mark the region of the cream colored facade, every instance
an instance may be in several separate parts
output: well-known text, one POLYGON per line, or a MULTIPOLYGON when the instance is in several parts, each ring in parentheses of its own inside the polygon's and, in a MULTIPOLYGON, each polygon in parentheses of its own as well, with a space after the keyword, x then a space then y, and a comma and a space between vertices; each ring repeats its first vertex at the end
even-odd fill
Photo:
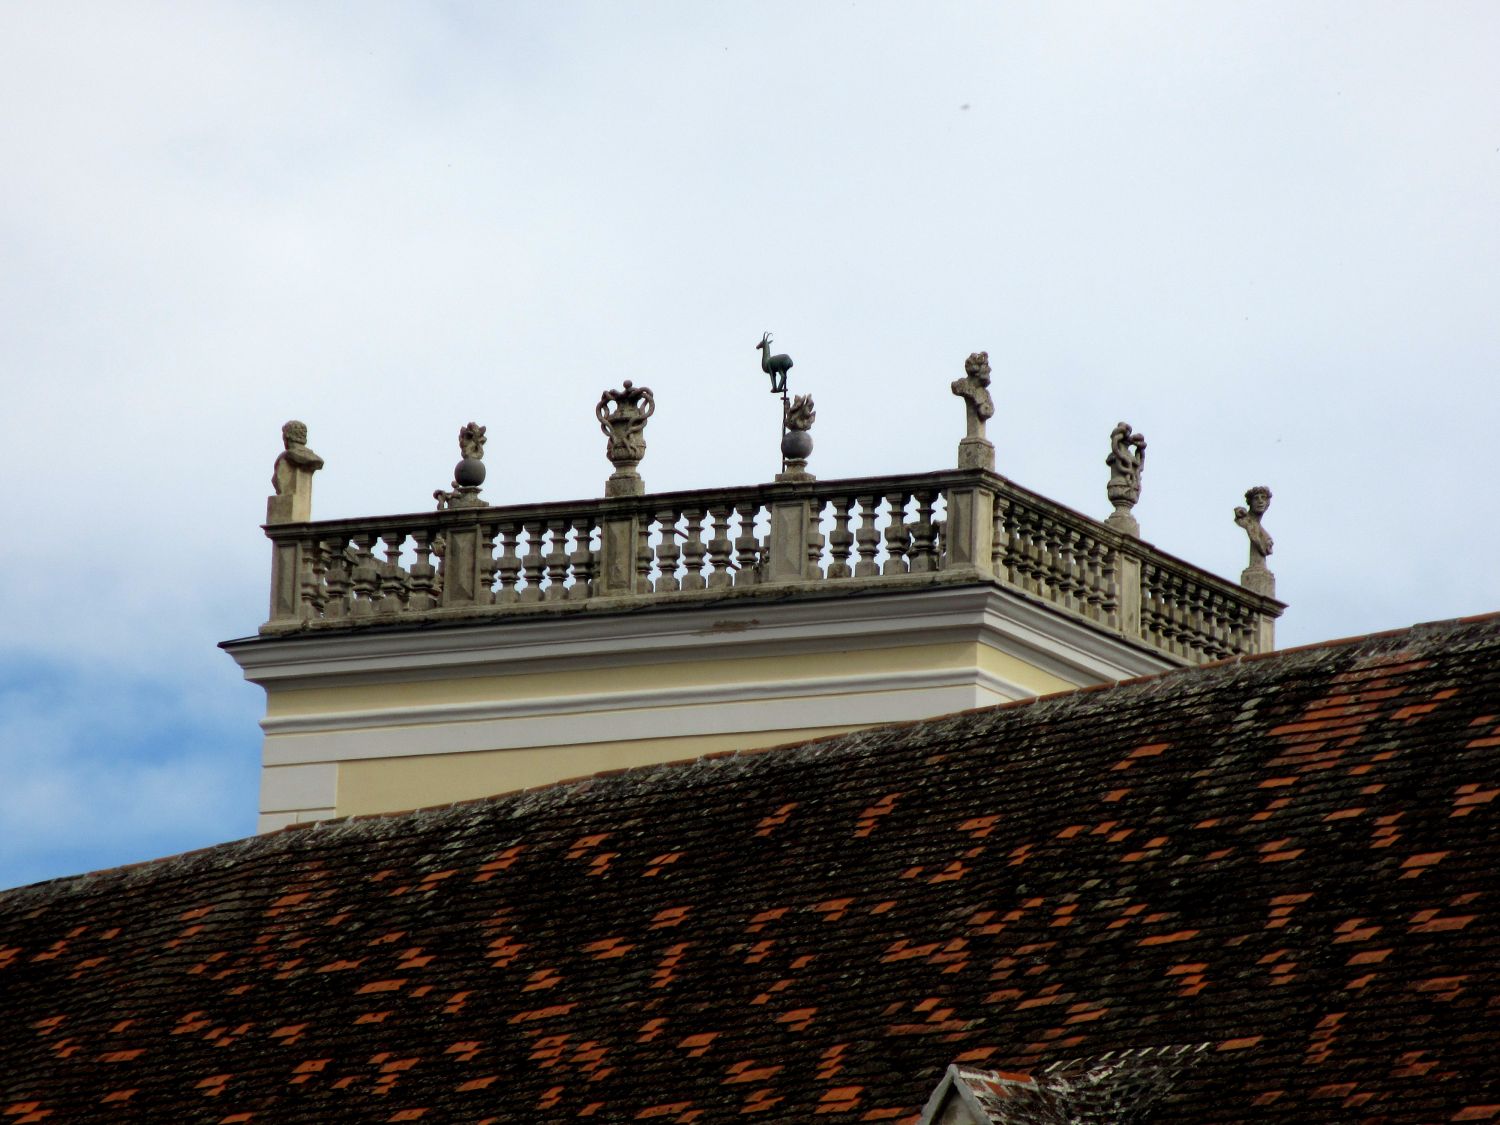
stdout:
POLYGON ((626 767, 778 745, 871 725, 913 720, 1164 670, 1183 662, 1112 634, 990 582, 816 597, 707 599, 678 605, 417 627, 266 635, 225 644, 249 678, 268 692, 259 826, 263 832, 300 821, 445 804, 626 767))

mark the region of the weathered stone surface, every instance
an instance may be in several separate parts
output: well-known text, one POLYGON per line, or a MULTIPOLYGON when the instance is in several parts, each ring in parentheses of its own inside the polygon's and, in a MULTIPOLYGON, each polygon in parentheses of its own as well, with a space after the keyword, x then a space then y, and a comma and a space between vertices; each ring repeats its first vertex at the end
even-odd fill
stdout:
POLYGON ((1267 559, 1272 552, 1274 544, 1272 537, 1265 531, 1261 521, 1269 506, 1272 496, 1270 489, 1265 486, 1254 486, 1245 493, 1246 507, 1235 506, 1234 522, 1246 531, 1249 542, 1249 563, 1241 576, 1241 584, 1252 591, 1268 597, 1275 597, 1275 579, 1267 564, 1267 559))
POLYGON ((788 401, 783 398, 784 432, 781 447, 784 463, 783 471, 775 477, 776 481, 809 481, 815 479, 806 469, 807 459, 813 450, 813 440, 809 431, 816 417, 812 395, 799 395, 788 401))
POLYGON ((1138 537, 1140 533, 1139 524, 1131 511, 1139 499, 1147 444, 1144 435, 1134 432, 1128 423, 1120 422, 1111 433, 1109 453, 1105 461, 1111 472, 1106 494, 1115 508, 1105 523, 1123 533, 1138 537))
POLYGON ((307 428, 304 422, 294 420, 286 422, 282 428, 284 448, 275 461, 272 475, 273 495, 268 498, 266 524, 276 524, 311 520, 312 484, 313 474, 325 466, 323 459, 307 447, 307 428))
POLYGON ((966 435, 960 442, 958 454, 958 468, 995 470, 994 446, 986 438, 986 421, 994 415, 993 401, 989 391, 991 375, 987 352, 982 351, 971 354, 965 362, 965 377, 950 383, 951 393, 964 399, 966 411, 966 435))
POLYGON ((483 460, 487 427, 470 422, 459 430, 458 441, 462 458, 455 467, 452 491, 436 490, 433 494, 439 510, 450 508, 484 507, 486 503, 479 497, 480 487, 486 478, 486 470, 483 460))
POLYGON ((616 470, 607 480, 605 493, 607 497, 643 495, 644 483, 636 469, 646 453, 645 426, 655 410, 655 400, 650 388, 636 386, 627 378, 621 390, 606 390, 595 407, 602 431, 608 436, 606 455, 616 470))

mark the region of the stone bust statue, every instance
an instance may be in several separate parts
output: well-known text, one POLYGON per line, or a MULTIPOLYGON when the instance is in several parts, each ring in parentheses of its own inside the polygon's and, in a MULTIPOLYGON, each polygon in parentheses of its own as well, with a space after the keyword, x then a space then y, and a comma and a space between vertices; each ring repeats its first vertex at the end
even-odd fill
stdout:
POLYGON ((1270 489, 1264 486, 1254 486, 1245 493, 1246 507, 1235 506, 1233 521, 1246 531, 1249 542, 1250 557, 1249 564, 1251 568, 1265 569, 1267 558, 1273 553, 1274 541, 1261 523, 1262 517, 1268 509, 1272 496, 1270 489))
POLYGON ((324 467, 324 460, 306 446, 308 432, 305 423, 293 419, 282 426, 284 449, 278 456, 273 467, 272 483, 274 492, 278 496, 290 493, 293 489, 297 471, 312 473, 324 467))
POLYGON ((950 383, 951 393, 964 399, 966 411, 966 434, 959 444, 959 468, 994 469, 994 447, 986 438, 986 423, 995 413, 994 403, 988 388, 991 381, 991 370, 986 351, 971 353, 965 362, 965 377, 950 383))
POLYGON ((1274 597, 1275 589, 1274 576, 1267 566, 1267 560, 1273 551, 1274 541, 1262 524, 1262 517, 1268 509, 1272 496, 1271 490, 1265 486, 1254 486, 1245 493, 1246 506, 1234 507, 1234 522, 1246 531, 1249 543, 1249 563, 1241 576, 1241 584, 1252 591, 1274 597))
POLYGON ((323 459, 307 447, 307 427, 302 421, 293 420, 285 423, 282 429, 284 448, 275 461, 271 481, 274 493, 267 501, 267 523, 300 522, 311 519, 312 475, 325 466, 323 459))

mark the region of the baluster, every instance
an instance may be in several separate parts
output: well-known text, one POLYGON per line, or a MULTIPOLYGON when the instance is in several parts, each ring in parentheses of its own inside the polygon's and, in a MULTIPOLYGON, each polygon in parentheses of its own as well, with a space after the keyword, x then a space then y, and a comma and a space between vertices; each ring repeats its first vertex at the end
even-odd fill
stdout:
POLYGON ((1211 608, 1211 595, 1208 588, 1192 583, 1193 607, 1192 619, 1194 636, 1194 645, 1200 661, 1216 659, 1219 655, 1214 644, 1211 632, 1212 613, 1211 608))
POLYGON ((1236 655, 1234 624, 1234 607, 1224 596, 1216 592, 1214 596, 1215 618, 1215 638, 1224 656, 1236 655))
POLYGON ((1055 519, 1047 518, 1045 522, 1045 534, 1047 579, 1051 587, 1050 600, 1059 605, 1066 605, 1068 597, 1067 573, 1064 552, 1063 532, 1055 519))
POLYGON ((1156 643, 1169 652, 1172 642, 1169 617, 1169 603, 1163 576, 1158 572, 1153 576, 1152 593, 1154 611, 1153 627, 1156 643))
POLYGON ((593 521, 586 517, 572 521, 575 532, 575 548, 571 555, 573 583, 567 595, 570 600, 582 600, 593 597, 598 556, 592 547, 593 521))
POLYGON ((1066 605, 1068 594, 1065 562, 1063 552, 1062 532, 1056 521, 1050 517, 1044 517, 1043 530, 1045 578, 1050 587, 1049 598, 1054 604, 1066 605))
POLYGON ((1103 547, 1099 540, 1090 534, 1082 539, 1082 551, 1085 613, 1089 618, 1096 621, 1101 619, 1104 596, 1101 579, 1103 556, 1103 547))
POLYGON ((379 537, 367 532, 358 532, 351 537, 353 557, 350 617, 363 617, 372 615, 374 611, 373 600, 376 588, 376 575, 372 549, 379 537))
POLYGON ((413 612, 422 612, 436 607, 436 570, 430 561, 432 533, 424 529, 413 532, 415 560, 409 570, 408 609, 413 612))
POLYGON ((650 575, 655 556, 650 540, 652 520, 647 517, 637 519, 634 590, 638 594, 650 594, 653 590, 650 575))
POLYGON ((302 557, 299 598, 299 616, 304 619, 320 619, 323 615, 327 562, 327 550, 324 542, 313 540, 304 543, 299 553, 302 557))
POLYGON ((1020 509, 1016 511, 1018 549, 1016 566, 1023 578, 1022 588, 1031 593, 1038 594, 1042 593, 1040 554, 1041 550, 1038 541, 1037 514, 1029 509, 1020 509))
POLYGON ((735 569, 733 580, 735 586, 751 586, 759 582, 761 555, 760 543, 755 534, 755 523, 760 511, 759 500, 737 506, 740 534, 734 539, 735 569))
POLYGON ((479 526, 477 569, 477 586, 475 596, 475 605, 489 605, 495 602, 495 583, 498 570, 498 561, 495 554, 496 538, 500 526, 489 521, 479 526))
POLYGON ((1081 538, 1079 532, 1072 528, 1059 528, 1059 535, 1061 580, 1065 587, 1065 606, 1074 612, 1082 613, 1086 605, 1080 557, 1081 549, 1081 538))
POLYGON ((851 511, 854 505, 853 499, 849 497, 837 497, 832 501, 835 525, 829 536, 831 548, 831 560, 827 569, 827 578, 831 580, 849 578, 854 573, 849 564, 855 540, 854 534, 850 531, 851 511))
POLYGON ((524 603, 539 603, 544 597, 542 586, 544 573, 543 555, 546 521, 537 519, 523 520, 521 526, 526 538, 526 553, 521 559, 526 586, 519 592, 519 600, 524 603))
POLYGON ((1187 656, 1201 660, 1202 650, 1200 632, 1201 616, 1199 610, 1199 591, 1189 583, 1180 581, 1182 601, 1182 637, 1187 656))
POLYGON ((1022 590, 1030 590, 1027 551, 1027 539, 1025 527, 1025 510, 1017 504, 1013 502, 1008 505, 1006 535, 1006 567, 1014 584, 1022 590))
POLYGON ((1181 656, 1181 643, 1180 610, 1175 580, 1171 573, 1160 574, 1163 598, 1163 630, 1169 650, 1181 656))
POLYGON ((495 566, 498 577, 498 587, 494 592, 494 604, 507 605, 516 603, 519 599, 518 583, 522 564, 518 552, 518 540, 521 526, 517 523, 497 525, 494 531, 494 541, 501 546, 501 551, 495 558, 495 566))
POLYGON ((683 553, 685 561, 685 572, 682 579, 682 590, 700 590, 706 588, 706 581, 702 571, 704 558, 708 550, 703 540, 703 528, 704 510, 700 506, 683 509, 686 525, 684 536, 683 553))
POLYGON ((809 517, 807 526, 806 557, 806 581, 815 582, 824 580, 823 560, 825 539, 821 531, 823 513, 826 503, 815 499, 809 502, 809 517))
POLYGON ((1036 584, 1036 593, 1050 601, 1054 592, 1051 581, 1051 555, 1049 542, 1050 522, 1045 515, 1033 514, 1031 524, 1032 565, 1036 584))
POLYGON ((933 512, 936 495, 935 489, 924 489, 916 493, 917 509, 915 519, 911 526, 911 544, 909 565, 912 572, 931 572, 938 570, 938 562, 935 550, 935 529, 933 519, 933 512))
MULTIPOLYGON (((1128 627, 1121 609, 1121 586, 1123 579, 1117 564, 1117 555, 1113 549, 1100 542, 1099 582, 1101 622, 1122 630, 1128 627)), ((1138 605, 1139 593, 1138 588, 1133 602, 1138 605)))
POLYGON ((884 533, 886 556, 882 570, 885 575, 903 574, 909 572, 906 557, 911 537, 910 530, 905 521, 906 490, 888 493, 886 497, 889 513, 889 520, 884 533))
POLYGON ((380 614, 398 614, 406 607, 402 596, 406 593, 405 576, 399 562, 401 546, 406 537, 405 533, 388 533, 380 537, 383 544, 383 558, 377 568, 377 589, 375 611, 380 614))
POLYGON ((657 593, 676 591, 682 588, 677 572, 681 551, 677 540, 678 532, 676 526, 678 515, 672 508, 662 509, 657 518, 661 529, 661 537, 656 550, 659 572, 655 587, 657 593))
POLYGON ((879 549, 880 536, 875 526, 876 520, 876 511, 879 498, 875 493, 857 496, 860 512, 861 523, 855 534, 859 558, 854 569, 854 577, 872 577, 879 574, 879 568, 874 560, 879 549))
POLYGON ((568 520, 555 518, 547 521, 548 551, 543 560, 546 567, 546 586, 543 592, 545 600, 560 601, 567 597, 566 581, 569 558, 566 539, 570 524, 568 520))
POLYGON ((729 533, 729 520, 734 507, 725 501, 716 501, 709 504, 709 511, 713 524, 713 536, 708 543, 708 558, 711 570, 708 580, 709 588, 722 588, 730 586, 733 581, 732 567, 733 563, 732 542, 729 533))
POLYGON ((1004 583, 1014 584, 1015 580, 1011 570, 1010 553, 1009 515, 1010 507, 1010 500, 1003 495, 996 493, 993 503, 992 569, 998 580, 1004 583))
POLYGON ((326 562, 326 591, 322 609, 324 617, 330 619, 341 619, 348 615, 348 596, 351 586, 350 564, 346 547, 347 539, 339 537, 325 541, 319 546, 324 550, 326 562))
POLYGON ((1164 617, 1158 570, 1154 563, 1147 562, 1142 566, 1143 582, 1145 593, 1143 609, 1143 626, 1147 641, 1157 647, 1165 647, 1165 636, 1163 630, 1164 617))

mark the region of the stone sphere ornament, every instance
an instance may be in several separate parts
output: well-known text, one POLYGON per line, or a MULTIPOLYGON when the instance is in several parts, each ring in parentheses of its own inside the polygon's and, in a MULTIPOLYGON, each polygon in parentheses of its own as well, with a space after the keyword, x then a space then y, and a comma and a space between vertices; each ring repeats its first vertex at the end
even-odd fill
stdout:
POLYGON ((481 507, 486 504, 479 496, 480 488, 486 477, 486 468, 482 460, 486 441, 486 427, 470 422, 459 430, 458 439, 462 458, 455 467, 451 491, 439 489, 432 493, 439 509, 452 508, 481 507))
POLYGON ((486 467, 483 461, 478 459, 465 457, 458 462, 454 470, 454 484, 459 487, 477 487, 483 484, 486 477, 486 467))
POLYGON ((805 460, 811 454, 813 447, 813 440, 809 432, 802 430, 789 429, 782 438, 781 445, 782 456, 789 461, 794 460, 805 460))

